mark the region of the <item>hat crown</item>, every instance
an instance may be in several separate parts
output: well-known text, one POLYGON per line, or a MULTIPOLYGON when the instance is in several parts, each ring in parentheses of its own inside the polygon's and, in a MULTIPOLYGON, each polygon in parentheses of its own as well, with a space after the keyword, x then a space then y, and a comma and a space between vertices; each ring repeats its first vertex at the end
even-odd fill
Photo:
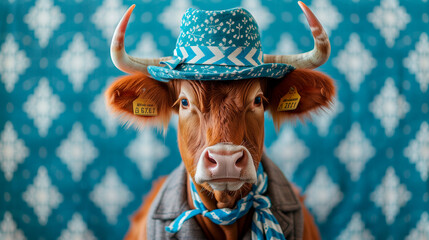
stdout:
POLYGON ((246 10, 242 8, 235 8, 226 10, 214 11, 199 10, 197 9, 189 8, 183 16, 181 23, 181 31, 176 44, 176 48, 194 46, 207 46, 230 47, 240 47, 261 49, 260 36, 258 26, 253 16, 246 10))

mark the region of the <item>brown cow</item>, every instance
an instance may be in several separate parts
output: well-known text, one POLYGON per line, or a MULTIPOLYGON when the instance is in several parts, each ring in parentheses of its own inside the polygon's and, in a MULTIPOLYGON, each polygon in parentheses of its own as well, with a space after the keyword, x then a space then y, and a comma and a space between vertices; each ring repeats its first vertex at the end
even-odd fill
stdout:
MULTIPOLYGON (((231 81, 194 81, 177 79, 165 82, 155 80, 147 75, 147 65, 159 65, 159 61, 167 59, 136 59, 126 54, 123 43, 127 23, 132 11, 133 7, 128 10, 116 29, 111 50, 113 61, 118 68, 133 75, 120 78, 110 86, 106 92, 107 105, 125 121, 138 127, 155 126, 166 128, 172 113, 178 114, 179 119, 178 130, 178 143, 181 156, 186 170, 196 187, 200 197, 208 210, 220 208, 233 208, 239 199, 248 194, 252 186, 256 181, 256 171, 264 155, 264 111, 269 110, 277 130, 286 119, 304 118, 311 112, 329 106, 335 94, 335 88, 332 79, 321 73, 310 69, 321 65, 328 59, 330 50, 329 40, 317 19, 305 5, 300 3, 310 25, 315 42, 315 48, 311 52, 290 56, 282 56, 264 55, 265 62, 288 63, 298 68, 281 79, 260 78, 231 81), (157 116, 139 116, 133 114, 133 101, 138 98, 149 99, 157 108, 158 112, 157 116), (295 88, 301 97, 297 109, 289 111, 277 111, 280 100, 291 88, 295 88)), ((217 225, 205 217, 197 216, 195 218, 202 231, 208 239, 241 239, 250 227, 252 216, 251 211, 231 225, 217 225)), ((163 185, 165 178, 156 182, 141 208, 134 217, 126 239, 147 239, 146 223, 149 210, 153 201, 163 185)), ((302 204, 301 209, 304 217, 303 232, 295 234, 291 239, 318 239, 319 235, 313 219, 302 204)), ((188 208, 194 208, 189 187, 189 181, 186 182, 186 193, 188 208)), ((275 178, 284 176, 270 176, 275 178)))

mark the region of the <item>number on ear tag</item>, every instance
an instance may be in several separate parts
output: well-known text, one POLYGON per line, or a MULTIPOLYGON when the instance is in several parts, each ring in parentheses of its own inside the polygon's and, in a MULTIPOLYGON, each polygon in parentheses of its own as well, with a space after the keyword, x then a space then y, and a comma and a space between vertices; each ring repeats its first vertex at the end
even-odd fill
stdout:
POLYGON ((295 110, 297 107, 301 97, 300 97, 295 86, 292 86, 289 90, 287 94, 282 97, 280 101, 278 106, 277 111, 286 111, 295 110))
POLYGON ((158 115, 157 108, 156 104, 152 101, 148 99, 147 99, 138 98, 133 101, 133 109, 134 115, 149 116, 156 116, 158 115))

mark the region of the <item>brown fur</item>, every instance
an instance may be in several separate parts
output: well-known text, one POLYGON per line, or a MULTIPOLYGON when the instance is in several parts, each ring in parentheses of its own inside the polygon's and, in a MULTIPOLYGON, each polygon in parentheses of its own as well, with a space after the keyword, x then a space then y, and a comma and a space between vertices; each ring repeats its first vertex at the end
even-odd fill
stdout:
POLYGON ((275 82, 270 84, 271 95, 269 97, 270 104, 268 108, 273 118, 276 129, 278 129, 285 120, 297 118, 302 119, 309 116, 309 113, 314 110, 322 110, 325 108, 329 108, 335 95, 335 86, 332 79, 323 73, 307 69, 296 69, 279 82, 275 82), (296 109, 291 111, 279 112, 278 113, 277 108, 281 98, 287 93, 292 86, 296 87, 301 99, 296 109))
MULTIPOLYGON (((322 73, 311 70, 297 69, 280 80, 270 79, 258 79, 227 81, 195 81, 173 80, 168 83, 160 82, 142 75, 134 75, 121 78, 112 84, 106 92, 107 105, 112 108, 113 112, 122 116, 122 120, 139 127, 161 125, 165 129, 173 111, 179 114, 178 143, 182 159, 189 174, 194 178, 197 162, 204 148, 222 142, 229 142, 233 144, 245 146, 251 154, 254 161, 255 168, 257 168, 263 152, 264 128, 264 110, 269 110, 277 130, 283 121, 290 119, 307 117, 311 111, 329 107, 335 93, 335 87, 332 79, 322 73), (155 117, 134 116, 132 110, 132 102, 138 97, 150 99, 157 104, 159 115, 155 117), (281 98, 287 93, 292 86, 296 87, 301 99, 296 110, 285 112, 278 112, 277 107, 281 98), (185 90, 192 107, 184 108, 180 103, 179 94, 183 95, 185 90), (253 100, 259 93, 263 95, 264 102, 262 106, 253 104, 253 100)), ((222 207, 233 207, 238 199, 246 195, 251 188, 250 184, 244 184, 242 188, 235 192, 221 191, 214 191, 205 183, 196 187, 205 206, 210 210, 222 207)), ((200 216, 195 217, 207 236, 217 236, 228 239, 236 239, 240 237, 252 214, 247 215, 234 224, 227 226, 219 226, 200 216)), ((313 238, 319 235, 309 212, 304 208, 305 221, 311 222, 306 224, 305 235, 313 238)), ((141 210, 136 217, 136 221, 144 221, 147 211, 141 210)), ((193 201, 189 201, 191 208, 193 201)), ((149 208, 149 204, 144 209, 149 208)))
POLYGON ((246 113, 246 104, 245 100, 251 90, 259 86, 259 80, 255 79, 250 81, 220 82, 204 81, 206 82, 187 82, 191 87, 198 100, 198 107, 201 111, 202 115, 195 114, 194 116, 184 119, 179 119, 179 128, 178 132, 179 146, 182 158, 191 176, 195 175, 195 168, 199 156, 204 148, 220 142, 228 142, 239 145, 242 145, 248 148, 254 159, 260 159, 262 155, 263 139, 264 132, 263 123, 263 115, 259 116, 259 119, 250 113, 246 113))
POLYGON ((166 129, 168 125, 172 112, 171 107, 173 103, 173 97, 167 84, 157 81, 142 74, 138 75, 133 75, 121 77, 109 86, 105 93, 106 103, 111 109, 113 113, 120 116, 121 121, 127 124, 127 126, 133 125, 138 128, 142 128, 146 126, 154 126, 166 129), (158 116, 152 117, 133 115, 133 101, 139 97, 152 100, 158 107, 158 116))
MULTIPOLYGON (((179 123, 178 136, 180 153, 187 169, 191 176, 195 177, 195 168, 201 152, 207 147, 222 142, 228 142, 233 144, 246 146, 255 161, 253 166, 257 167, 262 155, 264 130, 263 126, 264 120, 264 113, 262 107, 258 113, 252 110, 254 97, 261 84, 261 79, 227 82, 212 81, 196 82, 180 82, 180 88, 186 89, 190 102, 193 98, 192 104, 196 107, 187 117, 179 117, 179 123)), ((251 188, 251 184, 247 184, 238 191, 230 192, 224 192, 214 191, 207 183, 200 185, 196 185, 202 199, 207 208, 211 210, 223 205, 232 207, 238 199, 247 194, 251 188)), ((242 237, 243 229, 248 228, 251 221, 251 214, 233 224, 226 226, 218 226, 206 218, 199 216, 195 217, 206 235, 218 239, 236 239, 242 237)), ((192 200, 188 203, 192 208, 192 200)))

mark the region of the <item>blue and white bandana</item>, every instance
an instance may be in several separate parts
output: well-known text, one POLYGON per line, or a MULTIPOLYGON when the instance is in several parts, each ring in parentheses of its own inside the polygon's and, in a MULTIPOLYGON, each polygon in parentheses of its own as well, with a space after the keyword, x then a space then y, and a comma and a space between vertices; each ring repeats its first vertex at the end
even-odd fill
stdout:
POLYGON ((270 210, 271 204, 269 197, 262 195, 267 191, 268 185, 268 180, 267 175, 263 170, 262 164, 260 164, 257 171, 257 182, 252 186, 252 190, 248 195, 237 202, 237 206, 233 209, 226 208, 220 209, 216 209, 212 211, 208 211, 204 205, 192 181, 190 181, 192 200, 196 209, 189 210, 183 213, 173 221, 170 225, 166 227, 166 231, 173 233, 179 232, 184 222, 195 216, 200 214, 205 217, 209 218, 214 223, 220 225, 228 225, 232 224, 247 213, 253 207, 255 211, 254 211, 251 229, 251 235, 253 240, 262 239, 285 239, 281 227, 270 210))

